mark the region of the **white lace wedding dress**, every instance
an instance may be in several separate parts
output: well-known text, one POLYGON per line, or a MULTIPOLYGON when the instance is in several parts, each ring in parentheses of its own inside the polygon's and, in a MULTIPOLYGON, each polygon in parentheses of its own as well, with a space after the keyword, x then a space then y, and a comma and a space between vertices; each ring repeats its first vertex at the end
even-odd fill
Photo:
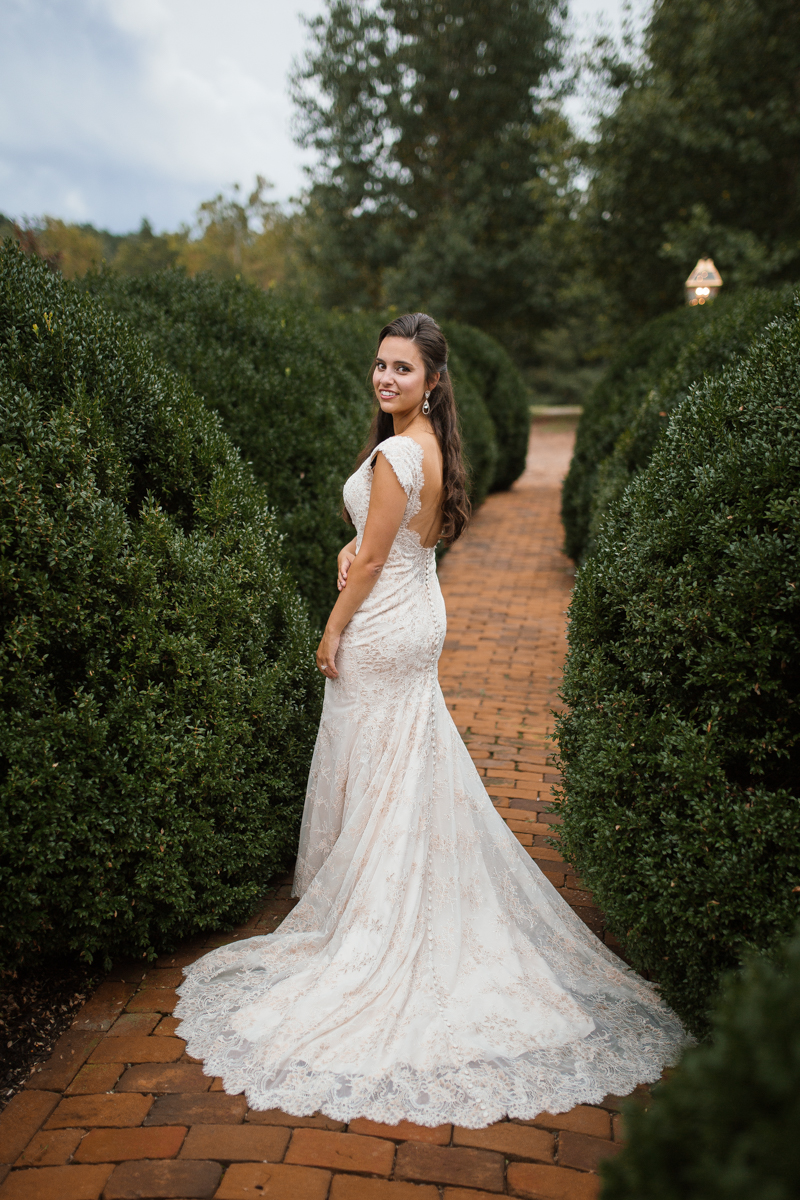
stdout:
MULTIPOLYGON (((483 1127, 505 1115, 530 1119, 543 1110, 559 1112, 657 1078, 686 1042, 680 1023, 650 987, 595 938, 537 868, 494 809, 448 712, 436 676, 445 633, 445 613, 433 556, 408 525, 421 506, 422 448, 410 437, 392 437, 379 446, 409 497, 405 517, 378 583, 344 631, 336 660, 340 678, 327 681, 324 708, 310 774, 294 885, 300 901, 276 932, 217 948, 187 969, 177 1012, 189 1054, 204 1060, 204 1071, 222 1077, 228 1093, 244 1092, 253 1109, 280 1108, 298 1116, 320 1111, 343 1122, 361 1115, 380 1122, 483 1127)), ((345 483, 344 500, 362 538, 373 472, 369 460, 345 483)))

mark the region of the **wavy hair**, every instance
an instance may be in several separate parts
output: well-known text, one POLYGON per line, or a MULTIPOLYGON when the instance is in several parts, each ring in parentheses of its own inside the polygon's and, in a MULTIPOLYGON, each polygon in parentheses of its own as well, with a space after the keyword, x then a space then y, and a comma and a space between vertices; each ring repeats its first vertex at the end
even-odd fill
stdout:
MULTIPOLYGON (((377 350, 370 372, 371 380, 381 343, 388 337, 402 337, 417 345, 425 367, 427 380, 431 380, 439 373, 439 381, 431 391, 428 400, 430 411, 428 415, 442 453, 443 469, 441 509, 442 513, 441 539, 448 546, 457 540, 468 524, 471 510, 466 488, 466 476, 454 393, 447 365, 448 345, 440 326, 424 312, 399 316, 383 327, 379 334, 377 350)), ((394 435, 392 414, 383 413, 378 402, 366 443, 357 460, 356 468, 368 459, 381 442, 394 435)))

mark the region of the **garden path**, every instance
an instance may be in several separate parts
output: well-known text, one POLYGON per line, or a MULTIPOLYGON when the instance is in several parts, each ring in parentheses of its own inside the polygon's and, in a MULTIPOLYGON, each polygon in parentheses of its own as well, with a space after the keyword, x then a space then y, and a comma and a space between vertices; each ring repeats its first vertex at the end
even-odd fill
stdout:
MULTIPOLYGON (((236 933, 196 940, 148 968, 126 963, 109 975, 59 1042, 50 1060, 39 1066, 0 1116, 0 1200, 201 1200, 491 1200, 499 1194, 539 1200, 595 1200, 599 1193, 598 1163, 621 1146, 618 1098, 529 1121, 505 1121, 478 1131, 450 1127, 382 1126, 360 1119, 347 1126, 324 1117, 296 1118, 280 1112, 252 1113, 242 1096, 229 1096, 185 1052, 171 1015, 182 968, 212 946, 273 929, 292 907, 288 878, 278 883, 260 910, 236 933)), ((466 536, 441 562, 440 575, 448 610, 448 635, 439 668, 448 705, 497 808, 539 866, 592 929, 603 937, 602 918, 570 866, 547 843, 559 819, 546 812, 557 777, 549 738, 565 646, 564 619, 572 578, 571 565, 561 552, 560 485, 569 460, 574 432, 572 422, 550 419, 534 423, 526 472, 510 492, 489 497, 466 536)))

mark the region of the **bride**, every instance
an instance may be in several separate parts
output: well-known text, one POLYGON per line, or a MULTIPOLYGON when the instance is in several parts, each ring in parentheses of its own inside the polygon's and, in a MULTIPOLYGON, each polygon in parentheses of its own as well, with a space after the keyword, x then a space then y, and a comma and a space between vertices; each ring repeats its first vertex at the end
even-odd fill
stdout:
POLYGON ((686 1041, 681 1025, 652 989, 594 937, 545 878, 495 811, 445 706, 436 675, 447 623, 435 565, 435 545, 455 541, 469 518, 454 398, 447 368, 447 344, 436 322, 420 313, 398 317, 381 331, 372 379, 379 406, 360 465, 344 486, 344 503, 358 534, 339 554, 338 596, 317 652, 317 665, 326 678, 325 702, 308 784, 294 888, 301 900, 275 933, 222 946, 187 968, 177 1012, 188 1052, 255 1109, 279 1108, 299 1116, 319 1111, 345 1123, 360 1115, 380 1122, 483 1127, 505 1116, 528 1118, 629 1092, 638 1083, 657 1079, 686 1041))

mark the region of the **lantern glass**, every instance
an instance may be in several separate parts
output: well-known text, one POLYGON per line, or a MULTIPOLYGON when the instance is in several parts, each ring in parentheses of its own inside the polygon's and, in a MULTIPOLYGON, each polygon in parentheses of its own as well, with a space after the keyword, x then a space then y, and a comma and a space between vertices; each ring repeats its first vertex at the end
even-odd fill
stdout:
POLYGON ((685 282, 686 302, 691 306, 702 305, 713 300, 723 283, 721 276, 712 259, 699 259, 694 269, 685 282))

